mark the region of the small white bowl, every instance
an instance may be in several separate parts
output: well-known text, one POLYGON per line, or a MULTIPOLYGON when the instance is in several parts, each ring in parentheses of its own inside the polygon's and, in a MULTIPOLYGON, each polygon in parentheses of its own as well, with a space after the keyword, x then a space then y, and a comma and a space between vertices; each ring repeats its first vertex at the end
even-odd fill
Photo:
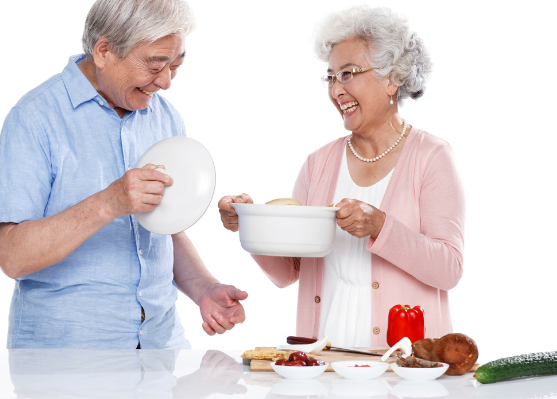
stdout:
POLYGON ((368 380, 376 378, 383 374, 389 368, 389 363, 382 362, 362 361, 343 361, 341 362, 335 362, 331 363, 332 369, 346 379, 351 380, 368 380), (361 366, 364 365, 368 365, 371 367, 354 367, 357 365, 361 366))
POLYGON ((304 380, 316 378, 324 372, 325 372, 328 366, 328 362, 324 365, 320 366, 306 366, 302 367, 284 366, 278 366, 274 364, 276 363, 272 361, 271 366, 273 370, 283 377, 287 379, 296 380, 304 380))
POLYGON ((443 367, 427 368, 417 368, 401 367, 393 363, 391 366, 392 370, 403 379, 411 381, 431 381, 436 379, 445 373, 448 369, 449 365, 445 363, 441 363, 443 367))
POLYGON ((339 207, 313 206, 300 206, 234 203, 230 205, 235 208, 239 218, 239 237, 243 249, 253 254, 258 255, 300 257, 322 257, 326 255, 332 250, 336 233, 336 213, 339 207))

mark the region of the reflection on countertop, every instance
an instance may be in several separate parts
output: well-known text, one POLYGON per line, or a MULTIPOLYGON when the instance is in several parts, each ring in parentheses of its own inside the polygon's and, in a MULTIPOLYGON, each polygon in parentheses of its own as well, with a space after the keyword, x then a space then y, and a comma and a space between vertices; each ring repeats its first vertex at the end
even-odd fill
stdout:
POLYGON ((0 351, 0 398, 196 398, 244 397, 249 398, 364 398, 383 399, 428 397, 469 398, 529 398, 534 397, 557 398, 557 376, 539 377, 486 385, 478 384, 470 373, 461 377, 443 376, 434 381, 422 382, 405 381, 393 373, 386 373, 377 379, 365 381, 346 380, 334 372, 324 373, 316 379, 302 381, 286 380, 272 372, 251 372, 248 367, 241 364, 240 351, 158 350, 125 350, 17 349, 0 351))

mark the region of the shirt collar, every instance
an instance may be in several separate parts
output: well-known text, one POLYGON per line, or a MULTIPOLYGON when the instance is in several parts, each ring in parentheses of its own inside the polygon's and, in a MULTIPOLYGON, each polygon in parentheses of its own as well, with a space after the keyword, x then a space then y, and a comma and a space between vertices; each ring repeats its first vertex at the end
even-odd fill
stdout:
MULTIPOLYGON (((93 99, 99 95, 95 89, 79 68, 78 64, 85 59, 85 54, 79 54, 70 57, 67 65, 62 72, 62 77, 74 109, 81 104, 85 102, 93 99)), ((148 108, 150 111, 154 111, 151 99, 148 108)))
POLYGON ((62 72, 62 77, 71 101, 74 108, 85 102, 95 98, 99 94, 78 67, 78 63, 82 61, 85 57, 85 54, 78 54, 70 57, 67 65, 62 72))

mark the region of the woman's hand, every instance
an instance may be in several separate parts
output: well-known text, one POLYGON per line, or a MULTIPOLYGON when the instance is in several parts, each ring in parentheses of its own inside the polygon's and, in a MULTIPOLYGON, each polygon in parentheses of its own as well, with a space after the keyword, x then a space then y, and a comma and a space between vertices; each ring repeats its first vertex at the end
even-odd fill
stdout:
POLYGON ((219 211, 221 215, 221 220, 225 228, 229 230, 234 232, 238 231, 238 216, 234 208, 229 204, 234 203, 248 203, 253 204, 253 200, 249 195, 245 193, 237 196, 226 196, 221 199, 218 204, 219 211))
POLYGON ((337 211, 337 225, 343 230, 356 237, 360 238, 370 236, 376 240, 385 222, 385 213, 371 205, 358 200, 345 198, 334 206, 342 208, 337 211))

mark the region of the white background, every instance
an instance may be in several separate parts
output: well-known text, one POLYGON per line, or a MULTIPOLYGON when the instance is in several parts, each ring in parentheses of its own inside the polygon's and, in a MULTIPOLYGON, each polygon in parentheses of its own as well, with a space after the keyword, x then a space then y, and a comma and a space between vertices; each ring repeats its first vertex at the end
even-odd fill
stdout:
MULTIPOLYGON (((368 1, 368 5, 387 5, 408 18, 413 29, 424 39, 435 66, 424 97, 417 101, 409 100, 399 112, 410 124, 447 140, 454 148, 466 192, 467 208, 464 275, 458 286, 449 293, 454 330, 472 336, 480 347, 480 362, 527 352, 555 350, 554 338, 557 325, 555 299, 557 221, 555 185, 556 159, 555 94, 555 3, 539 1, 520 2, 368 1)), ((339 116, 318 81, 328 67, 313 56, 311 37, 315 24, 328 13, 363 1, 222 1, 190 0, 199 26, 187 39, 187 59, 166 95, 184 117, 189 136, 201 141, 213 155, 217 171, 217 188, 208 212, 188 233, 212 273, 220 280, 248 291, 249 297, 244 303, 248 320, 222 336, 208 337, 202 330, 198 307, 182 295, 177 306, 193 349, 248 349, 285 343, 286 336, 295 334, 297 284, 282 290, 275 287, 241 247, 237 235, 223 229, 217 209, 218 199, 227 194, 249 193, 257 203, 289 196, 299 170, 307 155, 326 143, 346 134, 339 116)), ((83 23, 93 0, 32 0, 20 2, 2 0, 0 8, 1 65, 0 123, 21 96, 64 68, 70 55, 80 53, 83 23)), ((9 306, 14 282, 2 274, 0 278, 0 345, 6 342, 9 306)))

